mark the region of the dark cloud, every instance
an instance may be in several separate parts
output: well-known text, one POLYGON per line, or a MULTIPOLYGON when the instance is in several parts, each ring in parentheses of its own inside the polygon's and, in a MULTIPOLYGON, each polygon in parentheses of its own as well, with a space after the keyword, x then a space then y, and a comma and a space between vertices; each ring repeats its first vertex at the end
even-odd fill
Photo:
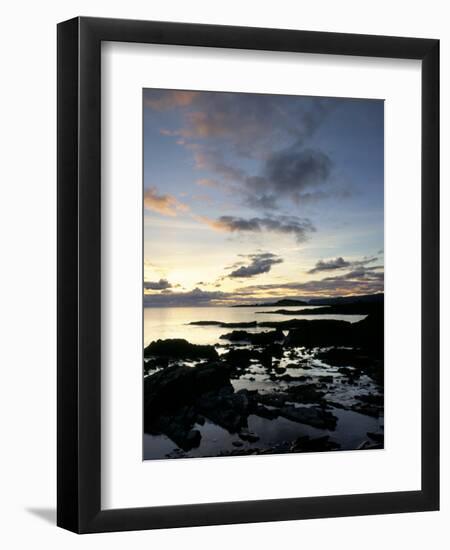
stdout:
POLYGON ((283 262, 283 260, 276 255, 271 253, 256 253, 258 254, 248 255, 250 262, 248 265, 243 265, 231 272, 228 276, 232 278, 248 278, 271 271, 272 266, 283 262))
POLYGON ((197 306, 203 306, 210 305, 227 297, 227 294, 219 291, 203 291, 196 287, 194 290, 186 292, 171 292, 169 291, 164 294, 144 294, 144 307, 174 307, 178 306, 182 307, 197 306))
MULTIPOLYGON (((261 174, 257 175, 249 175, 241 168, 237 168, 224 158, 223 152, 203 148, 198 146, 194 148, 194 156, 195 164, 198 169, 211 171, 218 175, 222 181, 222 186, 242 195, 246 204, 256 209, 269 210, 278 208, 278 202, 282 199, 288 199, 297 202, 311 202, 326 198, 333 194, 338 195, 343 193, 338 190, 320 189, 323 185, 328 183, 333 165, 329 156, 322 151, 311 149, 304 149, 297 144, 284 149, 279 150, 266 156, 261 174)), ((217 187, 218 182, 214 180, 217 187)))
POLYGON ((309 219, 292 216, 278 216, 256 217, 247 219, 233 216, 222 216, 216 220, 204 217, 197 217, 198 220, 209 225, 209 226, 218 231, 230 232, 257 233, 264 231, 283 234, 290 234, 294 236, 298 242, 302 242, 306 240, 311 232, 315 231, 315 228, 309 219))
MULTIPOLYGON (((316 273, 343 269, 360 267, 364 267, 371 263, 375 262, 379 258, 375 257, 365 257, 361 260, 353 261, 347 261, 342 257, 336 257, 338 258, 327 260, 321 260, 317 261, 315 267, 309 270, 308 273, 312 274, 316 273)), ((381 266, 374 266, 375 269, 381 266)))
POLYGON ((192 151, 196 167, 216 174, 221 181, 202 177, 201 182, 219 184, 226 188, 231 187, 242 194, 247 205, 257 209, 270 210, 278 207, 278 200, 286 198, 298 202, 302 200, 318 200, 329 194, 311 192, 310 188, 327 183, 332 169, 332 161, 326 153, 310 147, 308 143, 331 111, 335 109, 338 101, 328 98, 295 98, 283 95, 151 90, 146 90, 144 94, 146 106, 156 110, 164 110, 172 107, 183 108, 184 127, 174 130, 161 130, 164 135, 176 137, 178 143, 192 151), (263 168, 259 174, 251 174, 241 168, 239 158, 244 156, 263 160, 263 168))
POLYGON ((158 281, 144 281, 144 289, 149 290, 164 290, 172 288, 172 285, 165 279, 161 279, 158 281))
POLYGON ((302 283, 295 282, 280 284, 256 285, 243 289, 247 293, 252 292, 257 293, 259 292, 282 294, 280 293, 288 291, 292 297, 292 292, 297 292, 297 297, 304 297, 302 298, 325 296, 339 296, 351 294, 370 294, 384 291, 384 273, 365 269, 360 269, 349 273, 337 276, 329 277, 319 280, 313 280, 302 283))
POLYGON ((336 107, 336 100, 325 98, 312 98, 302 97, 300 101, 294 101, 292 96, 268 94, 252 94, 225 92, 203 92, 160 90, 144 90, 144 101, 146 106, 159 111, 173 107, 184 108, 184 126, 177 130, 166 131, 166 135, 172 135, 189 140, 226 140, 233 151, 240 155, 252 157, 264 150, 272 150, 274 145, 288 141, 302 143, 312 137, 327 116, 336 107))
MULTIPOLYGON (((263 186, 265 191, 270 191, 278 195, 288 195, 298 200, 305 189, 325 183, 328 179, 330 175, 332 164, 331 159, 324 153, 320 151, 311 149, 302 149, 297 146, 279 151, 269 157, 264 168, 265 178, 259 178, 255 187, 255 191, 261 191, 262 181, 266 182, 263 186)), ((252 187, 251 182, 247 186, 252 187)))

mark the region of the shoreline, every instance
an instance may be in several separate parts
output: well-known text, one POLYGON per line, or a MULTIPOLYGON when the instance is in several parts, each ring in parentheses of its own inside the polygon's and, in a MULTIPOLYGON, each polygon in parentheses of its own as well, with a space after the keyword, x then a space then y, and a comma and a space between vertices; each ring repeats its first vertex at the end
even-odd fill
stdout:
POLYGON ((378 311, 355 323, 343 321, 298 319, 269 323, 223 323, 219 321, 191 321, 200 330, 210 324, 225 329, 216 345, 197 345, 182 339, 153 340, 144 350, 144 422, 147 445, 146 459, 281 453, 384 448, 384 421, 382 311, 378 311), (252 333, 242 329, 269 325, 273 330, 252 333), (157 447, 172 444, 172 449, 159 457, 157 447), (148 437, 154 437, 153 457, 148 437), (342 433, 341 425, 346 425, 347 433, 342 433), (371 426, 365 432, 361 426, 371 426), (279 440, 283 433, 287 439, 279 440))

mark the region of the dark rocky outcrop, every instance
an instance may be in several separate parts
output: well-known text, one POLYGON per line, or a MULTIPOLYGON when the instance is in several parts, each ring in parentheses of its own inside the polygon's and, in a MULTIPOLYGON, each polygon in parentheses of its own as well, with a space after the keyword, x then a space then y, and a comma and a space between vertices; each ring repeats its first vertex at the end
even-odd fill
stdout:
POLYGON ((292 452, 321 452, 340 449, 340 445, 333 441, 331 441, 329 436, 324 436, 316 438, 311 438, 308 436, 303 436, 296 439, 292 444, 290 450, 292 452))
POLYGON ((159 416, 177 409, 184 405, 191 404, 204 393, 231 386, 228 369, 223 365, 215 363, 193 367, 174 365, 148 377, 144 381, 144 421, 146 426, 151 424, 152 420, 159 416))
POLYGON ((337 422, 337 417, 330 412, 320 407, 297 407, 290 405, 285 405, 280 411, 280 415, 290 420, 312 426, 319 429, 330 430, 335 430, 337 422))
POLYGON ((196 407, 200 413, 213 422, 227 430, 231 433, 235 433, 240 431, 247 426, 247 419, 250 412, 254 410, 255 400, 255 394, 246 390, 241 390, 235 393, 232 387, 225 386, 219 390, 206 393, 197 399, 196 403, 196 407))
POLYGON ((245 341, 257 346, 262 346, 274 343, 284 339, 283 331, 277 330, 255 333, 250 333, 244 330, 235 330, 230 333, 227 333, 220 336, 220 339, 224 339, 232 342, 245 341))
POLYGON ((168 339, 164 340, 159 340, 151 342, 144 350, 144 357, 150 357, 154 356, 159 357, 164 357, 176 359, 218 359, 218 354, 214 347, 210 345, 198 345, 189 343, 187 340, 181 339, 168 339))
POLYGON ((257 321, 246 322, 242 322, 230 323, 218 321, 195 321, 189 323, 189 325, 206 326, 217 326, 225 328, 253 328, 257 326, 257 321))

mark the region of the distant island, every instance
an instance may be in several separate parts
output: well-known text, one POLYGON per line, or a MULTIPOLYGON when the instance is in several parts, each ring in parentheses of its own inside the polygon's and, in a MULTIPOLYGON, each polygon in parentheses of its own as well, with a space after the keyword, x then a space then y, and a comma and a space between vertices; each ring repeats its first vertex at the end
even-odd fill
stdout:
MULTIPOLYGON (((384 301, 384 293, 374 293, 376 294, 349 296, 317 298, 310 299, 307 301, 295 299, 281 299, 275 302, 271 302, 250 304, 240 304, 229 306, 234 308, 243 307, 276 307, 281 306, 285 307, 306 306, 334 306, 356 304, 363 304, 380 303, 384 301)), ((284 313, 278 311, 274 313, 284 313)))
POLYGON ((271 307, 282 306, 286 307, 295 306, 304 306, 309 305, 308 302, 299 300, 291 299, 282 299, 272 303, 266 302, 268 303, 245 304, 233 305, 230 307, 237 307, 235 308, 244 307, 271 307))

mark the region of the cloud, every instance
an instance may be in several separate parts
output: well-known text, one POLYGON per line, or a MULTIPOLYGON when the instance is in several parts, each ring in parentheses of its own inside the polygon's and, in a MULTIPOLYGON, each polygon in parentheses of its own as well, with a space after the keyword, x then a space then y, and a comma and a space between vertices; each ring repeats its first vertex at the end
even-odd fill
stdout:
POLYGON ((158 90, 146 89, 144 92, 144 105, 157 111, 163 111, 179 107, 185 107, 191 104, 200 93, 193 91, 163 90, 158 90))
POLYGON ((311 232, 316 230, 309 219, 304 219, 293 216, 282 216, 256 217, 248 219, 232 216, 222 216, 215 220, 202 216, 195 218, 200 222, 205 223, 217 231, 245 233, 258 233, 265 231, 282 234, 290 234, 294 236, 298 242, 302 242, 306 240, 311 232))
POLYGON ((336 296, 370 294, 376 293, 384 291, 384 273, 365 269, 360 269, 349 273, 337 276, 329 277, 319 280, 313 280, 301 283, 297 282, 284 283, 280 284, 254 285, 247 287, 243 289, 245 293, 274 293, 279 294, 288 292, 292 297, 294 292, 297 292, 296 296, 306 298, 310 297, 329 296, 336 296))
POLYGON ((222 300, 227 297, 227 294, 219 291, 204 291, 198 288, 192 290, 187 292, 172 292, 168 291, 164 294, 156 294, 144 293, 144 307, 185 307, 206 306, 222 300))
POLYGON ((213 171, 227 181, 240 182, 245 182, 246 174, 242 169, 234 167, 225 162, 223 158, 223 154, 220 152, 196 147, 194 150, 194 158, 195 166, 199 169, 213 171))
MULTIPOLYGON (((265 175, 265 187, 269 190, 282 195, 288 195, 298 200, 302 191, 309 187, 320 185, 327 181, 330 175, 332 164, 331 159, 324 153, 320 151, 311 149, 302 149, 297 146, 275 152, 267 161, 264 169, 265 175)), ((261 180, 257 181, 257 189, 260 190, 261 180)), ((247 185, 252 185, 250 181, 247 185)))
POLYGON ((230 273, 227 277, 234 278, 246 278, 255 276, 260 274, 267 273, 271 270, 272 266, 283 262, 283 259, 272 253, 257 253, 259 254, 247 255, 251 262, 247 265, 241 266, 230 273))
POLYGON ((238 154, 252 157, 264 150, 271 150, 275 144, 286 142, 287 139, 302 143, 313 135, 331 110, 336 107, 336 100, 325 98, 295 98, 291 96, 270 94, 252 94, 225 92, 165 92, 158 91, 150 96, 150 106, 159 110, 167 109, 173 106, 185 106, 184 125, 171 134, 187 139, 226 140, 231 148, 238 154), (179 98, 173 94, 184 94, 179 98))
MULTIPOLYGON (((193 150, 195 166, 200 170, 213 171, 222 181, 222 187, 231 188, 242 195, 246 204, 257 209, 268 210, 277 208, 279 199, 289 199, 296 203, 317 201, 328 197, 332 194, 339 195, 339 190, 326 188, 324 191, 321 187, 329 182, 333 166, 332 161, 328 155, 318 150, 310 149, 304 149, 297 144, 267 155, 259 175, 249 175, 241 168, 234 166, 225 160, 223 152, 203 148, 199 145, 193 150)), ((221 184, 213 180, 216 186, 221 184)))
POLYGON ((149 290, 165 290, 173 287, 172 286, 166 279, 161 279, 158 281, 144 281, 144 289, 149 290))
POLYGON ((327 260, 321 260, 317 261, 315 267, 307 271, 307 273, 312 274, 322 272, 344 269, 348 268, 363 267, 368 264, 372 263, 378 259, 377 257, 365 257, 361 260, 353 261, 347 261, 342 257, 336 257, 338 258, 327 260))
POLYGON ((188 206, 182 203, 175 197, 169 194, 158 194, 155 187, 151 187, 144 192, 144 207, 149 210, 151 210, 163 215, 175 217, 179 212, 185 212, 189 210, 188 206))

